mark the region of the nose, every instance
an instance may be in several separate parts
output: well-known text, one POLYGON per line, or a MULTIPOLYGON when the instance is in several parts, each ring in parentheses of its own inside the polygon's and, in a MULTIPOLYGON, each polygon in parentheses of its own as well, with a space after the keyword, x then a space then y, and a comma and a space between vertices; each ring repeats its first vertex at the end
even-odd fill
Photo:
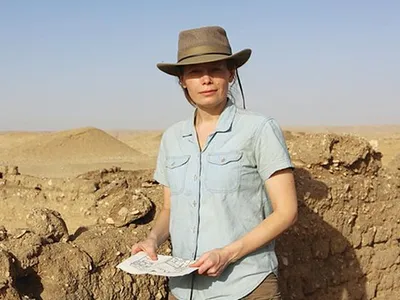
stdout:
POLYGON ((208 84, 212 83, 212 79, 211 76, 210 76, 208 71, 204 71, 202 76, 201 79, 202 84, 208 84))

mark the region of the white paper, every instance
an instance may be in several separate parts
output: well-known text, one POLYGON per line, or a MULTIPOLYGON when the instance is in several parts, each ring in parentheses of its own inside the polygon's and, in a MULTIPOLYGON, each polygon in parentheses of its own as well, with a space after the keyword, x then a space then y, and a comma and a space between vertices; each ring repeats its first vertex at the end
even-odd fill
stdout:
POLYGON ((182 259, 177 257, 158 255, 158 260, 154 261, 147 256, 144 252, 139 252, 120 263, 117 267, 118 268, 128 273, 133 274, 145 274, 165 276, 172 277, 177 276, 181 276, 189 274, 194 271, 198 269, 198 268, 189 267, 190 264, 194 262, 194 261, 182 259))

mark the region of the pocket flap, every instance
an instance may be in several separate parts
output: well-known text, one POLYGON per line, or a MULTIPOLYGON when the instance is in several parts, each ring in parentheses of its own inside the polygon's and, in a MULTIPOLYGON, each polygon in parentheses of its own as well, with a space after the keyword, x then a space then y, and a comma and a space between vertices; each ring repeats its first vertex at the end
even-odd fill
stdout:
POLYGON ((226 153, 217 153, 209 154, 207 158, 207 160, 211 163, 221 165, 223 165, 240 160, 243 154, 242 152, 228 152, 226 153))
POLYGON ((171 169, 174 168, 181 166, 188 162, 190 155, 187 155, 183 156, 175 156, 167 157, 166 160, 166 167, 171 169))

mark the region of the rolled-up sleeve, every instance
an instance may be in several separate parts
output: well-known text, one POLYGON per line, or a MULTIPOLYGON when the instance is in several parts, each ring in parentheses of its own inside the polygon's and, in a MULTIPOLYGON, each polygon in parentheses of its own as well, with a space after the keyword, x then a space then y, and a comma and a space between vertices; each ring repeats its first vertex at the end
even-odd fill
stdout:
POLYGON ((271 118, 265 121, 259 129, 255 138, 255 155, 258 171, 261 177, 265 182, 271 175, 277 171, 288 168, 292 168, 294 167, 291 161, 290 155, 288 151, 285 139, 282 131, 275 119, 271 118))

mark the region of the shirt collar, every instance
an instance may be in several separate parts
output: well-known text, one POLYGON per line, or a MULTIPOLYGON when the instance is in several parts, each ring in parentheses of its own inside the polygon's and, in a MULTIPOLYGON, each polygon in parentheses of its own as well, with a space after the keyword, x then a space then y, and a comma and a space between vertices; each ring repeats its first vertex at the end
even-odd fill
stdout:
MULTIPOLYGON (((236 107, 232 101, 229 98, 225 107, 218 120, 218 121, 215 132, 226 132, 230 130, 236 113, 237 108, 236 107)), ((191 118, 186 121, 185 122, 184 127, 182 133, 182 137, 192 136, 195 131, 194 130, 194 122, 196 114, 196 109, 195 109, 191 118)))

